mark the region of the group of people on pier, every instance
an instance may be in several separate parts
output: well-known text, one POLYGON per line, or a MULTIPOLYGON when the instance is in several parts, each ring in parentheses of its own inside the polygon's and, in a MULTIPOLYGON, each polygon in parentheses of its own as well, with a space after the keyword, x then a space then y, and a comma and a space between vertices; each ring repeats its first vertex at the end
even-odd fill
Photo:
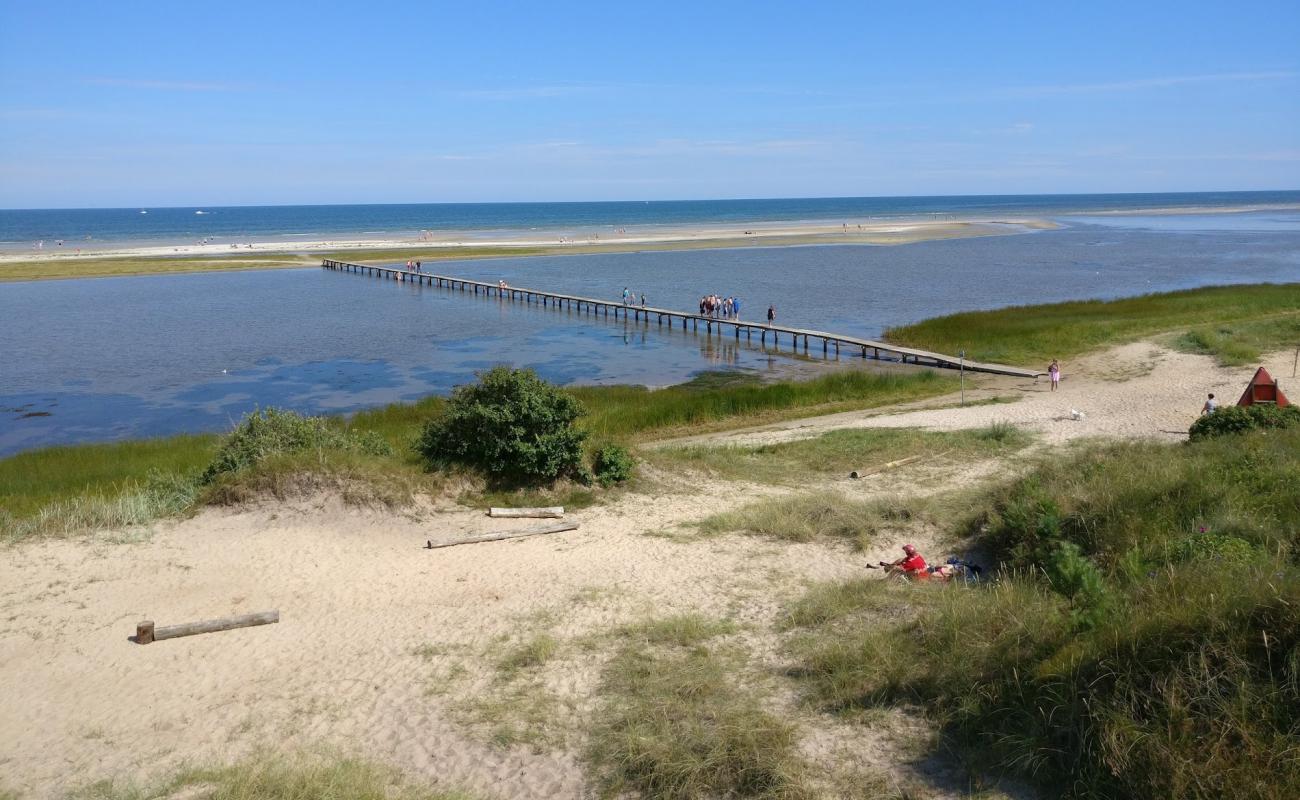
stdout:
POLYGON ((734 296, 724 297, 714 294, 701 297, 699 305, 700 315, 725 319, 738 319, 741 308, 741 301, 734 296))

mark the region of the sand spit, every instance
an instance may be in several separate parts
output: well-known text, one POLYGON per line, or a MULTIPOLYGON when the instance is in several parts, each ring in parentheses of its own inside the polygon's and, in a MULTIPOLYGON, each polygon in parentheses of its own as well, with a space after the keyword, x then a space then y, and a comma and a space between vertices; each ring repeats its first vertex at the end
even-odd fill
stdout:
POLYGON ((462 232, 437 230, 420 237, 398 238, 278 241, 259 241, 225 238, 203 243, 113 247, 67 243, 61 247, 0 252, 0 264, 19 262, 64 262, 95 258, 215 257, 357 251, 459 250, 471 256, 477 251, 517 248, 533 251, 541 247, 548 253, 616 252, 640 250, 753 245, 836 244, 898 244, 937 239, 1009 234, 1056 227, 1054 223, 1041 219, 1011 218, 1003 220, 964 220, 960 219, 854 222, 850 223, 800 222, 749 223, 732 226, 648 226, 622 233, 620 229, 582 232, 536 231, 462 232))
MULTIPOLYGON (((329 497, 234 510, 206 510, 193 518, 161 525, 146 539, 126 544, 111 531, 82 539, 32 542, 4 550, 0 569, 0 776, 25 797, 51 797, 93 781, 115 777, 146 779, 166 775, 183 763, 236 760, 260 747, 288 749, 326 744, 388 763, 420 777, 502 798, 582 798, 591 794, 580 728, 556 743, 494 743, 465 716, 465 701, 491 689, 491 674, 503 648, 531 632, 546 631, 577 654, 539 679, 557 700, 554 717, 581 721, 590 708, 610 631, 630 622, 690 611, 734 620, 763 670, 776 677, 785 665, 771 638, 780 609, 811 582, 862 576, 862 565, 890 555, 900 543, 885 538, 865 554, 829 543, 791 544, 738 535, 691 540, 692 522, 763 496, 793 490, 652 474, 644 491, 569 516, 583 526, 577 532, 427 551, 425 539, 535 524, 529 520, 489 520, 481 511, 444 507, 403 514, 347 508, 329 497), (279 608, 281 623, 139 646, 127 640, 139 619, 152 619, 160 625, 279 608), (574 643, 597 641, 589 651, 574 643)), ((707 437, 716 442, 767 442, 856 426, 921 426, 949 431, 1006 420, 1038 431, 1049 445, 1084 437, 1182 436, 1208 390, 1232 402, 1252 368, 1220 368, 1209 359, 1142 342, 1066 364, 1062 391, 1051 395, 1045 382, 995 380, 977 392, 1024 397, 1016 403, 839 415, 707 437), (1084 411, 1084 420, 1069 419, 1071 407, 1084 411)), ((801 749, 818 766, 875 769, 900 782, 921 781, 937 798, 963 796, 960 781, 907 749, 921 732, 849 726, 808 712, 787 689, 784 709, 807 731, 801 749)), ((831 480, 829 486, 863 497, 930 492, 1007 476, 1026 462, 1013 458, 954 465, 920 463, 864 481, 831 480)), ((908 535, 924 548, 942 553, 937 531, 908 535)), ((1290 353, 1265 360, 1275 375, 1290 376, 1290 353)))

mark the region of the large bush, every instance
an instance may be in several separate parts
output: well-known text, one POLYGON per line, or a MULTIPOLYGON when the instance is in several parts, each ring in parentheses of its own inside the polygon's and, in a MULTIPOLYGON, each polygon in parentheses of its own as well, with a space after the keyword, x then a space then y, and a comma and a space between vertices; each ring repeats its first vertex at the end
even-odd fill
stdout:
POLYGON ((1300 407, 1292 406, 1281 407, 1270 404, 1256 404, 1248 406, 1227 406, 1220 408, 1212 413, 1203 415, 1194 422, 1189 431, 1191 440, 1195 441, 1222 435, 1240 433, 1252 430, 1300 427, 1300 407))
POLYGON ((307 417, 293 412, 271 408, 250 413, 222 442, 216 456, 201 476, 201 483, 210 483, 222 474, 234 472, 255 465, 270 455, 297 453, 312 450, 333 449, 352 450, 373 455, 392 455, 392 449, 382 438, 370 433, 354 434, 332 426, 323 417, 307 417))
POLYGON ((477 468, 496 480, 523 484, 538 484, 584 474, 582 444, 586 434, 573 424, 585 412, 580 402, 539 378, 534 372, 500 367, 481 374, 478 382, 456 388, 442 416, 427 423, 415 447, 431 466, 457 464, 477 468))

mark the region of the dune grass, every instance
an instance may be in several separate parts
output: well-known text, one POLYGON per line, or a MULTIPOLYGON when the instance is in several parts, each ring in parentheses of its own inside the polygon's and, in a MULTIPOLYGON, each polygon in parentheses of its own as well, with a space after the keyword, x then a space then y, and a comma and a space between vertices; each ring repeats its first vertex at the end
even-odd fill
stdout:
POLYGON ((172 437, 85 445, 54 447, 31 451, 0 459, 0 507, 16 517, 30 516, 51 503, 78 497, 110 497, 145 484, 151 472, 170 474, 185 474, 198 472, 206 466, 215 452, 217 437, 213 435, 184 435, 172 437))
POLYGON ((706 535, 730 532, 743 532, 791 542, 804 543, 824 539, 849 541, 859 550, 869 547, 883 531, 907 529, 914 524, 932 519, 927 501, 912 499, 851 499, 836 491, 820 491, 758 500, 734 510, 710 516, 700 523, 700 529, 706 535))
POLYGON ((673 623, 643 625, 644 631, 665 632, 658 647, 638 639, 622 647, 604 669, 601 685, 602 702, 592 731, 588 754, 607 797, 622 796, 631 792, 665 800, 685 800, 703 797, 808 798, 796 729, 763 708, 764 693, 744 684, 743 667, 735 658, 711 651, 700 639, 726 627, 695 619, 688 623, 681 619, 673 623))
POLYGON ((645 453, 644 458, 666 469, 693 469, 730 480, 741 480, 782 485, 805 485, 810 478, 826 476, 846 477, 852 471, 869 472, 899 460, 921 456, 926 464, 991 457, 1021 450, 1033 441, 1030 434, 1007 423, 996 423, 982 429, 952 432, 932 432, 915 429, 839 429, 811 438, 758 446, 732 446, 698 445, 656 448, 645 453))
POLYGON ((1139 442, 1102 446, 1047 458, 1040 467, 972 504, 982 509, 975 524, 962 527, 1003 560, 1001 580, 980 586, 884 587, 865 581, 817 586, 787 610, 783 624, 801 631, 789 644, 810 702, 829 711, 856 714, 866 708, 923 705, 973 765, 1038 781, 1055 795, 1073 798, 1285 798, 1300 792, 1300 573, 1295 564, 1300 548, 1300 431, 1268 431, 1182 444, 1139 442))
POLYGON ((620 628, 617 632, 620 637, 648 645, 673 645, 679 647, 686 647, 699 644, 717 636, 727 635, 736 632, 736 625, 728 620, 714 619, 698 613, 684 613, 671 616, 653 619, 620 628))
POLYGON ((420 785, 392 769, 364 760, 344 756, 304 754, 281 755, 268 753, 233 765, 184 769, 174 776, 149 786, 123 781, 105 780, 69 794, 68 800, 151 800, 176 797, 199 798, 206 800, 474 800, 472 795, 459 791, 437 790, 420 785))
POLYGON ((1300 283, 1210 287, 1107 301, 1079 301, 953 314, 891 329, 884 334, 888 341, 940 352, 955 352, 964 349, 972 360, 1046 367, 1049 359, 1074 357, 1085 352, 1161 334, 1180 334, 1183 345, 1218 357, 1224 364, 1240 364, 1257 359, 1261 351, 1300 346, 1300 283))
POLYGON ((928 371, 887 374, 849 368, 805 381, 762 382, 742 374, 723 378, 716 373, 707 373, 690 382, 658 390, 629 386, 571 388, 570 392, 586 405, 589 414, 579 423, 598 440, 646 440, 842 411, 873 408, 945 394, 956 389, 956 378, 928 371))

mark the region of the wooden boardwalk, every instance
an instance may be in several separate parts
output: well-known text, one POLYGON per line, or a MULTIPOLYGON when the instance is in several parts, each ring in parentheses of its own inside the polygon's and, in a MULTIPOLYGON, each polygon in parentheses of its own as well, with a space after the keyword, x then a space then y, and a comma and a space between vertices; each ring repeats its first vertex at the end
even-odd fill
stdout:
POLYGON ((697 331, 703 328, 706 335, 732 334, 738 342, 742 336, 751 343, 756 335, 761 345, 779 348, 786 341, 793 352, 808 354, 815 351, 815 344, 820 343, 823 356, 839 356, 842 349, 854 356, 921 365, 1027 378, 1036 378, 1043 373, 1034 370, 996 364, 964 361, 958 357, 883 342, 820 331, 732 319, 725 319, 668 309, 627 305, 623 303, 512 286, 503 287, 496 284, 397 268, 367 265, 324 259, 321 266, 326 269, 370 275, 391 280, 414 283, 559 309, 563 308, 593 315, 664 325, 697 331))

